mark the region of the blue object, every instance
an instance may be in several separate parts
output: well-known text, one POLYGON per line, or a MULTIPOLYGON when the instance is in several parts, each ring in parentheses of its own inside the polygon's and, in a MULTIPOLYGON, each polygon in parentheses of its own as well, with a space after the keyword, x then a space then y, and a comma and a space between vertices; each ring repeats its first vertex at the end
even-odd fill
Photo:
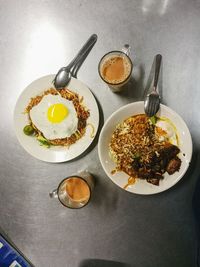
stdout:
POLYGON ((0 267, 31 267, 31 266, 19 252, 1 235, 0 236, 0 267))

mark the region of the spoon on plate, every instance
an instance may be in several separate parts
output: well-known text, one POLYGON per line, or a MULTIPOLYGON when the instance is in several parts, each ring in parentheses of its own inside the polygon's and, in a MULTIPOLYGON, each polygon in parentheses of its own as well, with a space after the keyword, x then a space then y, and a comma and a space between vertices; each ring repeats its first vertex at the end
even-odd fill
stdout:
POLYGON ((53 81, 53 83, 56 89, 60 89, 64 87, 70 82, 72 75, 71 71, 77 64, 78 63, 87 55, 89 54, 89 52, 97 41, 97 36, 98 35, 94 34, 90 36, 90 37, 78 53, 75 57, 66 67, 62 67, 58 72, 55 77, 53 81))
POLYGON ((155 58, 155 70, 153 86, 153 90, 145 97, 144 104, 144 109, 146 114, 150 117, 154 115, 158 112, 160 105, 160 96, 158 92, 157 91, 158 80, 159 76, 161 63, 162 59, 162 56, 159 54, 157 54, 155 58))

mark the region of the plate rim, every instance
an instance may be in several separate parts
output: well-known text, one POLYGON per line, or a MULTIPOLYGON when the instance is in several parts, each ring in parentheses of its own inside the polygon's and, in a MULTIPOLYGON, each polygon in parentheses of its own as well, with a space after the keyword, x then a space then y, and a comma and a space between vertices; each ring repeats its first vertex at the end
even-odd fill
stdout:
POLYGON ((189 156, 189 160, 186 167, 183 171, 179 178, 175 180, 166 188, 159 188, 161 189, 155 192, 146 192, 148 193, 142 192, 135 192, 128 190, 127 190, 122 187, 111 178, 110 175, 106 169, 104 165, 102 155, 101 157, 102 151, 102 144, 101 146, 102 140, 102 136, 106 128, 110 121, 115 115, 119 113, 124 109, 128 108, 129 106, 136 105, 143 105, 144 101, 136 101, 122 106, 112 113, 106 120, 102 128, 99 136, 98 147, 98 156, 102 167, 108 178, 117 186, 124 191, 132 194, 143 195, 151 195, 158 194, 167 190, 168 190, 178 183, 183 177, 187 171, 190 165, 192 159, 193 151, 193 146, 192 137, 188 127, 183 118, 176 112, 169 107, 163 104, 160 104, 161 108, 165 109, 174 114, 183 124, 186 130, 189 137, 189 145, 190 149, 189 156))

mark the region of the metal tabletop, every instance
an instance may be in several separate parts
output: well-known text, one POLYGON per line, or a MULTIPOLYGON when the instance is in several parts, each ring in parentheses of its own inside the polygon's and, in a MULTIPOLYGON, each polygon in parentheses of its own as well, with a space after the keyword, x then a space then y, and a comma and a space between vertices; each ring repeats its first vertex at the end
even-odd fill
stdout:
POLYGON ((200 1, 157 0, 110 0, 106 1, 88 0, 31 1, 19 0, 0 0, 0 119, 0 227, 35 266, 44 267, 125 266, 149 267, 162 266, 186 267, 194 265, 196 235, 191 202, 195 184, 198 177, 200 160, 198 153, 200 146, 200 115, 199 111, 200 87, 200 1), (87 154, 73 161, 60 164, 45 163, 30 156, 20 145, 15 135, 13 124, 13 112, 16 101, 25 87, 34 80, 42 76, 54 73, 69 62, 92 33, 98 34, 98 41, 79 71, 78 78, 90 87, 99 102, 101 118, 100 129, 108 117, 120 107, 128 103, 142 99, 143 91, 155 54, 160 53, 163 57, 163 102, 179 114, 186 122, 193 138, 194 150, 192 163, 186 175, 172 188, 162 193, 149 196, 136 195, 124 191, 111 182, 104 172, 98 158, 97 137, 87 154), (132 46, 131 57, 134 63, 133 76, 133 84, 124 94, 113 94, 100 78, 97 69, 99 60, 106 52, 121 48, 126 42, 132 46), (63 207, 60 203, 49 198, 49 191, 55 188, 64 177, 75 173, 81 169, 87 168, 95 177, 96 184, 92 200, 86 207, 79 210, 73 210, 63 207))

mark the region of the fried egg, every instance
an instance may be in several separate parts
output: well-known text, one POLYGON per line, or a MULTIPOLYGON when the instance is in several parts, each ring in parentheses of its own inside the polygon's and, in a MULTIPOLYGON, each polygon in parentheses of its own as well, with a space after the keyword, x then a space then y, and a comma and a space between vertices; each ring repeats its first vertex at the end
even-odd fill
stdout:
POLYGON ((163 118, 161 119, 159 119, 156 123, 155 132, 158 137, 160 141, 167 141, 174 145, 178 146, 178 143, 177 132, 175 127, 171 121, 167 119, 163 118))
POLYGON ((72 101, 67 100, 59 95, 54 95, 48 94, 43 97, 39 104, 33 107, 30 111, 30 116, 32 123, 36 126, 39 131, 41 131, 45 138, 50 139, 48 140, 60 139, 64 138, 69 137, 76 132, 78 125, 78 120, 76 111, 72 101))

